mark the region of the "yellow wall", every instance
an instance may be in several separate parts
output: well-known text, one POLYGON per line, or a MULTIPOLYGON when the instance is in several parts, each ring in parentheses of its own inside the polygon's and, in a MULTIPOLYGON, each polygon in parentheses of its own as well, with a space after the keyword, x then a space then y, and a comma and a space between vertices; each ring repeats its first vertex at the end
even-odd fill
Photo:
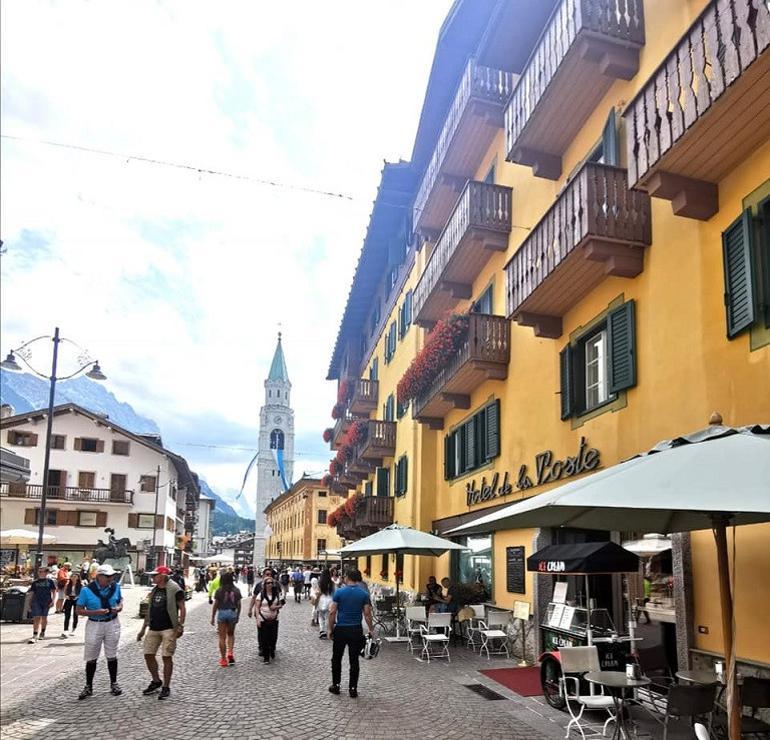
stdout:
MULTIPOLYGON (((409 454, 409 492, 395 503, 396 521, 429 531, 434 521, 484 508, 466 506, 465 483, 509 471, 513 479, 522 463, 532 470, 536 453, 550 449, 558 459, 576 453, 581 436, 601 452, 601 467, 608 467, 665 439, 704 427, 712 411, 719 411, 729 426, 770 421, 770 344, 751 351, 748 331, 731 341, 726 338, 721 232, 741 213, 747 195, 764 184, 770 174, 770 141, 718 183, 720 211, 706 222, 674 216, 669 201, 652 198, 652 244, 645 252, 643 273, 632 279, 608 277, 563 316, 563 334, 559 339, 536 338, 531 328, 511 323, 511 358, 506 381, 483 381, 471 394, 471 409, 450 411, 441 432, 416 424, 409 413, 399 422, 396 455, 409 454), (559 353, 571 336, 616 301, 636 301, 637 385, 625 392, 625 402, 581 424, 559 420, 559 353), (491 465, 450 482, 443 480, 443 436, 492 397, 501 401, 501 454, 491 465)), ((505 162, 507 152, 502 129, 478 164, 475 179, 482 179, 494 162, 496 182, 513 188, 513 225, 506 253, 493 253, 472 284, 474 300, 493 281, 495 314, 506 315, 504 266, 561 193, 570 176, 599 142, 610 108, 621 112, 707 4, 707 0, 649 0, 645 4, 647 42, 640 55, 640 70, 631 81, 615 81, 563 156, 561 177, 556 182, 534 177, 530 168, 505 162)), ((770 526, 744 528, 738 536, 739 584, 736 606, 739 631, 738 651, 743 657, 770 662, 769 649, 760 638, 767 633, 767 605, 770 601, 770 526)), ((693 576, 696 624, 709 625, 709 636, 698 635, 698 647, 715 650, 721 638, 713 580, 713 546, 709 532, 693 535, 693 576)), ((424 331, 412 325, 390 366, 383 363, 384 336, 378 343, 381 406, 424 341, 424 331)), ((517 596, 505 592, 505 546, 523 545, 531 555, 534 532, 529 530, 496 533, 494 540, 495 601, 509 607, 517 596)), ((405 587, 422 591, 428 575, 448 575, 449 557, 405 560, 405 587)), ((414 287, 431 249, 419 252, 404 290, 414 287)), ((558 484, 528 490, 527 495, 537 495, 558 484)), ((467 311, 471 301, 457 301, 456 311, 467 311)), ((532 601, 532 580, 528 575, 526 599, 532 601)), ((513 502, 524 495, 516 490, 504 500, 513 502)), ((625 158, 624 132, 621 128, 621 159, 625 158)), ((371 417, 381 418, 380 407, 371 417)))

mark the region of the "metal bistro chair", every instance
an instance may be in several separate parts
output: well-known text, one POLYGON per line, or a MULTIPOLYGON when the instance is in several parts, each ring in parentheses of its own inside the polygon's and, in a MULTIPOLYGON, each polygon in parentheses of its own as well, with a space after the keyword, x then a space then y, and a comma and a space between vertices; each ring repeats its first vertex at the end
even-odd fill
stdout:
POLYGON ((612 696, 605 695, 603 687, 598 687, 601 693, 592 695, 581 693, 581 680, 583 675, 589 672, 601 670, 597 646, 586 646, 582 647, 559 647, 562 675, 559 680, 560 691, 566 700, 566 707, 571 718, 566 728, 565 738, 568 738, 572 728, 576 727, 585 739, 585 734, 581 721, 585 709, 594 710, 606 710, 609 716, 602 727, 602 735, 605 735, 608 724, 616 721, 615 712, 615 701, 612 696), (580 705, 579 713, 574 713, 572 703, 580 705))
MULTIPOLYGON (((750 709, 750 715, 743 714, 741 722, 741 736, 764 737, 770 737, 770 724, 756 716, 757 710, 770 708, 770 679, 746 676, 740 689, 740 698, 741 706, 750 709)), ((719 734, 727 736, 726 727, 727 721, 726 714, 718 713, 714 719, 714 724, 719 734)))
POLYGON ((466 646, 475 651, 477 647, 481 648, 482 639, 480 631, 486 617, 486 607, 483 605, 469 605, 469 609, 473 611, 474 615, 465 622, 466 640, 466 646))
POLYGON ((380 633, 384 635, 390 635, 395 633, 398 614, 395 605, 395 597, 385 597, 374 602, 375 607, 374 622, 375 627, 379 629, 380 633))
POLYGON ((668 724, 671 718, 693 717, 708 716, 707 727, 710 733, 712 721, 712 715, 718 687, 717 683, 705 685, 675 685, 670 688, 667 697, 667 704, 663 722, 663 740, 667 739, 668 724))
POLYGON ((421 646, 415 642, 421 640, 421 627, 427 622, 426 610, 424 606, 411 606, 406 608, 406 634, 408 638, 407 649, 412 652, 421 646))
POLYGON ((491 658, 491 654, 505 655, 510 658, 508 643, 508 634, 507 629, 510 624, 511 616, 509 612, 490 611, 486 620, 479 622, 479 634, 481 638, 480 655, 485 652, 489 661, 491 658))
POLYGON ((426 662, 430 662, 431 658, 441 658, 446 657, 449 663, 451 660, 449 650, 450 633, 452 620, 452 614, 448 613, 433 613, 428 615, 427 625, 421 625, 420 630, 423 647, 419 658, 425 658, 426 662), (434 646, 438 646, 439 652, 434 651, 434 646))

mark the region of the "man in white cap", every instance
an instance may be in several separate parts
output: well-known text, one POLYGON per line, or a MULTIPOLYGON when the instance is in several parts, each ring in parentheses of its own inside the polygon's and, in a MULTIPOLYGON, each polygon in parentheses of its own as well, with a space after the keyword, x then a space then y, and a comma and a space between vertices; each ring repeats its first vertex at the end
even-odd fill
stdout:
POLYGON ((118 696, 123 692, 117 682, 118 665, 117 652, 120 635, 120 627, 119 614, 123 607, 123 602, 120 586, 114 580, 115 571, 111 565, 105 563, 97 568, 95 579, 81 590, 77 603, 78 615, 88 617, 85 633, 85 648, 84 653, 86 677, 86 685, 78 697, 81 701, 93 694, 93 680, 96 670, 97 661, 103 645, 109 673, 111 694, 118 696))

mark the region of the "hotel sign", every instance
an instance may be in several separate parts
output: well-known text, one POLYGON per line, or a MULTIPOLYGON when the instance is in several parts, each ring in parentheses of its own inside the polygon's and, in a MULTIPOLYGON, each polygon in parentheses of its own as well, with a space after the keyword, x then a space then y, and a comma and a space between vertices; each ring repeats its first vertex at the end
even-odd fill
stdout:
POLYGON ((483 476, 479 485, 475 479, 466 483, 466 497, 468 506, 477 504, 508 495, 515 490, 523 491, 537 486, 578 475, 596 469, 600 464, 600 451, 588 446, 585 437, 581 437, 577 455, 555 460, 553 451, 547 450, 535 455, 534 471, 531 475, 526 463, 520 466, 514 483, 509 473, 505 472, 501 481, 500 474, 495 472, 489 483, 483 476))

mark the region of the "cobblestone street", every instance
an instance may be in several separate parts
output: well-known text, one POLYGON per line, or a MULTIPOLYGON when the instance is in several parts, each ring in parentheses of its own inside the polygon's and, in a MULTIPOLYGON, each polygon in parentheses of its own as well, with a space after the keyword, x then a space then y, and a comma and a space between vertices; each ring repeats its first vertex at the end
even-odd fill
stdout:
POLYGON ((282 616, 276 662, 265 666, 258 657, 254 620, 243 619, 236 634, 235 667, 219 668, 215 633, 208 621, 210 610, 205 597, 197 593, 188 605, 187 634, 178 642, 171 699, 163 704, 140 693, 149 680, 136 637, 141 624, 136 616, 145 588, 126 590, 126 608, 122 623, 119 681, 125 693, 117 699, 109 694, 105 660, 100 659, 92 698, 80 703, 76 697, 83 685, 82 624, 75 639, 59 640, 62 616, 50 617, 47 641, 28 646, 29 625, 2 625, 2 737, 6 740, 83 738, 83 714, 101 723, 100 737, 134 740, 156 737, 184 740, 192 738, 376 738, 493 738, 547 740, 563 737, 568 716, 543 704, 542 697, 522 698, 479 673, 479 669, 514 666, 513 662, 494 658, 490 662, 459 646, 452 648, 452 664, 438 660, 426 665, 410 656, 403 644, 384 645, 377 660, 362 662, 359 699, 349 699, 346 690, 346 662, 343 668, 343 693, 339 696, 329 695, 331 643, 318 640, 316 628, 310 626, 310 607, 306 601, 299 605, 290 600, 282 616), (482 683, 507 698, 503 701, 488 701, 466 687, 482 683), (175 727, 160 716, 169 713, 178 714, 181 720, 175 727))
POLYGON ((403 645, 385 645, 376 661, 363 661, 358 700, 328 694, 331 643, 320 641, 309 624, 310 606, 289 602, 283 613, 276 662, 267 666, 258 661, 254 620, 244 619, 238 627, 234 668, 219 668, 215 634, 208 621, 209 610, 205 598, 198 593, 189 604, 188 629, 177 650, 171 700, 163 705, 140 693, 149 680, 135 636, 138 631, 137 604, 147 589, 126 590, 127 607, 122 622, 119 681, 125 693, 120 697, 109 696, 105 662, 100 659, 93 698, 81 703, 75 698, 82 687, 82 624, 75 640, 59 640, 61 616, 49 619, 48 635, 52 638, 35 645, 25 645, 31 629, 26 625, 2 625, 2 737, 11 740, 26 738, 74 738, 83 736, 82 713, 101 722, 101 737, 129 740, 162 736, 187 740, 192 737, 289 738, 388 738, 407 736, 454 738, 468 737, 537 739, 563 736, 563 731, 535 713, 542 707, 532 699, 488 702, 462 685, 484 681, 506 696, 515 696, 476 672, 476 667, 490 667, 462 648, 454 648, 452 664, 440 661, 423 664, 410 657, 403 645), (159 734, 159 715, 174 712, 184 718, 176 728, 162 720, 164 728, 159 734))

